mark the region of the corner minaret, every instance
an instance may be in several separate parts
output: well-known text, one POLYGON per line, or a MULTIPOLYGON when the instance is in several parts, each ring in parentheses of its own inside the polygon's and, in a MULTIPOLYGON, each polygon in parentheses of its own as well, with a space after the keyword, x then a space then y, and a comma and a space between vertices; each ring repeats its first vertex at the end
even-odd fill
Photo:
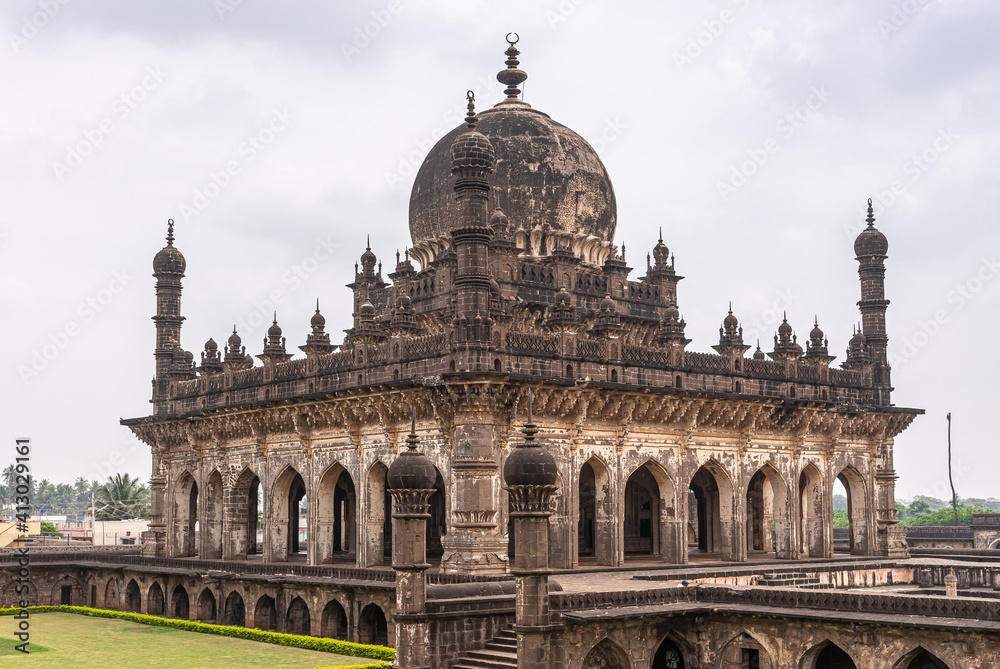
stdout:
POLYGON ((159 415, 168 409, 165 403, 169 382, 169 375, 172 370, 175 354, 180 345, 181 326, 184 318, 181 314, 181 304, 182 280, 186 267, 185 257, 174 247, 173 220, 168 219, 167 245, 154 256, 153 265, 153 276, 157 279, 155 287, 157 303, 156 315, 152 317, 156 325, 156 344, 154 354, 156 369, 153 390, 154 415, 159 415))
POLYGON ((889 405, 891 392, 890 367, 888 363, 885 315, 889 301, 885 299, 884 287, 885 269, 884 263, 887 257, 888 243, 886 237, 874 227, 873 203, 869 198, 868 205, 867 228, 860 233, 854 244, 856 259, 859 263, 859 273, 861 286, 861 299, 858 303, 862 318, 862 328, 873 367, 873 377, 876 395, 873 399, 877 405, 889 405))
POLYGON ((487 355, 476 355, 475 351, 488 349, 491 339, 490 297, 491 293, 489 247, 493 234, 488 218, 489 174, 493 173, 496 159, 494 148, 488 138, 477 130, 473 91, 467 93, 468 102, 467 129, 455 139, 451 147, 452 173, 455 178, 454 192, 459 212, 459 221, 451 232, 453 246, 457 259, 457 269, 455 281, 455 310, 456 342, 468 351, 462 367, 470 370, 485 369, 487 355))

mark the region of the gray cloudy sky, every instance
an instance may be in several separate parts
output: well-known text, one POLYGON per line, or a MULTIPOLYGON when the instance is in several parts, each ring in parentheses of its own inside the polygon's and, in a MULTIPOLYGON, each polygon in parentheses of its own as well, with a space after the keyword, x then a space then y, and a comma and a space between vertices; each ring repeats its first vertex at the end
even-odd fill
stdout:
POLYGON ((619 210, 618 241, 627 243, 636 278, 661 226, 683 276, 679 299, 696 350, 710 351, 730 299, 750 338, 769 345, 781 309, 804 340, 816 313, 840 362, 858 312, 859 287, 852 247, 869 196, 875 198, 878 226, 889 237, 888 320, 896 404, 928 409, 896 442, 899 496, 946 495, 945 412, 953 412, 958 492, 965 496, 1000 495, 995 417, 1000 291, 997 166, 1000 3, 953 0, 810 2, 744 0, 674 3, 556 0, 524 2, 266 2, 262 0, 6 0, 0 7, 0 65, 5 91, 0 129, 0 305, 6 325, 0 357, 0 442, 11 451, 18 435, 34 439, 34 475, 59 482, 123 471, 149 477, 149 453, 118 425, 118 418, 147 415, 153 364, 153 254, 162 247, 167 217, 177 220, 177 244, 186 256, 183 344, 196 353, 210 336, 222 343, 236 321, 250 351, 257 354, 274 301, 291 347, 304 343, 313 301, 320 297, 331 331, 349 327, 352 269, 370 232, 374 251, 389 265, 408 241, 407 204, 411 179, 427 148, 457 122, 469 87, 484 105, 499 102, 505 33, 520 32, 526 100, 583 135, 599 150, 615 184, 619 210))

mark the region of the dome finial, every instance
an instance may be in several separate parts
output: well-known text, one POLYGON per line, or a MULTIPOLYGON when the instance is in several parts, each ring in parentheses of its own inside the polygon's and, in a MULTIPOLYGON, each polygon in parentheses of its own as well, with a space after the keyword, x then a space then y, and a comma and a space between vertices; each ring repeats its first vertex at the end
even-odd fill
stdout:
POLYGON ((416 407, 411 407, 411 431, 406 440, 408 449, 412 452, 416 453, 416 449, 419 439, 416 433, 416 416, 417 412, 416 407))
POLYGON ((659 240, 658 238, 659 243, 663 243, 663 237, 662 230, 662 226, 660 226, 659 229, 659 240))
POLYGON ((166 240, 168 246, 172 246, 174 239, 174 232, 173 234, 174 222, 172 218, 168 220, 168 230, 166 240))
POLYGON ((517 33, 508 33, 506 37, 509 46, 505 53, 507 56, 505 63, 507 69, 503 70, 497 74, 497 80, 501 83, 506 85, 505 93, 507 96, 506 102, 517 101, 522 91, 516 87, 527 79, 527 74, 518 68, 519 62, 517 58, 520 52, 515 46, 519 40, 517 33), (514 40, 510 39, 513 34, 514 40))
POLYGON ((465 120, 469 129, 474 129, 477 121, 475 110, 475 92, 471 89, 467 91, 467 107, 468 111, 465 120))
POLYGON ((871 198, 869 198, 868 201, 867 217, 866 219, 869 227, 873 227, 875 219, 873 213, 873 202, 871 198))
POLYGON ((730 299, 728 307, 728 313, 730 314, 734 313, 732 311, 732 304, 730 299))

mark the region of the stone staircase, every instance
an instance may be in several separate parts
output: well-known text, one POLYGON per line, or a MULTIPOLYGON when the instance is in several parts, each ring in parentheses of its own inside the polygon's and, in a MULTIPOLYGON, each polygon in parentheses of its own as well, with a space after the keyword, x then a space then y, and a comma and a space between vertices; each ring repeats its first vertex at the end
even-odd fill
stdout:
POLYGON ((512 630, 507 629, 502 631, 490 640, 482 650, 465 651, 461 653, 456 664, 452 665, 452 669, 517 669, 517 636, 512 630))
POLYGON ((763 574, 757 585, 768 587, 790 587, 806 589, 833 589, 833 585, 821 583, 818 576, 809 576, 805 574, 792 571, 786 571, 782 572, 772 572, 763 574))

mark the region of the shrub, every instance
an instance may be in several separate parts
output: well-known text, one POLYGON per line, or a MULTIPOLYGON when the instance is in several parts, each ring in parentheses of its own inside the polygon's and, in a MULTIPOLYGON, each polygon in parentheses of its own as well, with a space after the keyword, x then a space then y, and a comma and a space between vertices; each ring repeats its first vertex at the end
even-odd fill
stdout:
MULTIPOLYGON (((83 607, 59 605, 61 606, 33 606, 27 608, 31 613, 62 612, 102 618, 119 619, 142 624, 175 628, 187 631, 217 635, 348 656, 390 661, 395 658, 395 650, 384 646, 361 644, 332 639, 287 634, 240 627, 219 625, 133 613, 83 607)), ((392 666, 384 662, 378 662, 351 666, 379 668, 392 666)), ((12 615, 20 611, 19 607, 0 609, 0 615, 12 615)))

